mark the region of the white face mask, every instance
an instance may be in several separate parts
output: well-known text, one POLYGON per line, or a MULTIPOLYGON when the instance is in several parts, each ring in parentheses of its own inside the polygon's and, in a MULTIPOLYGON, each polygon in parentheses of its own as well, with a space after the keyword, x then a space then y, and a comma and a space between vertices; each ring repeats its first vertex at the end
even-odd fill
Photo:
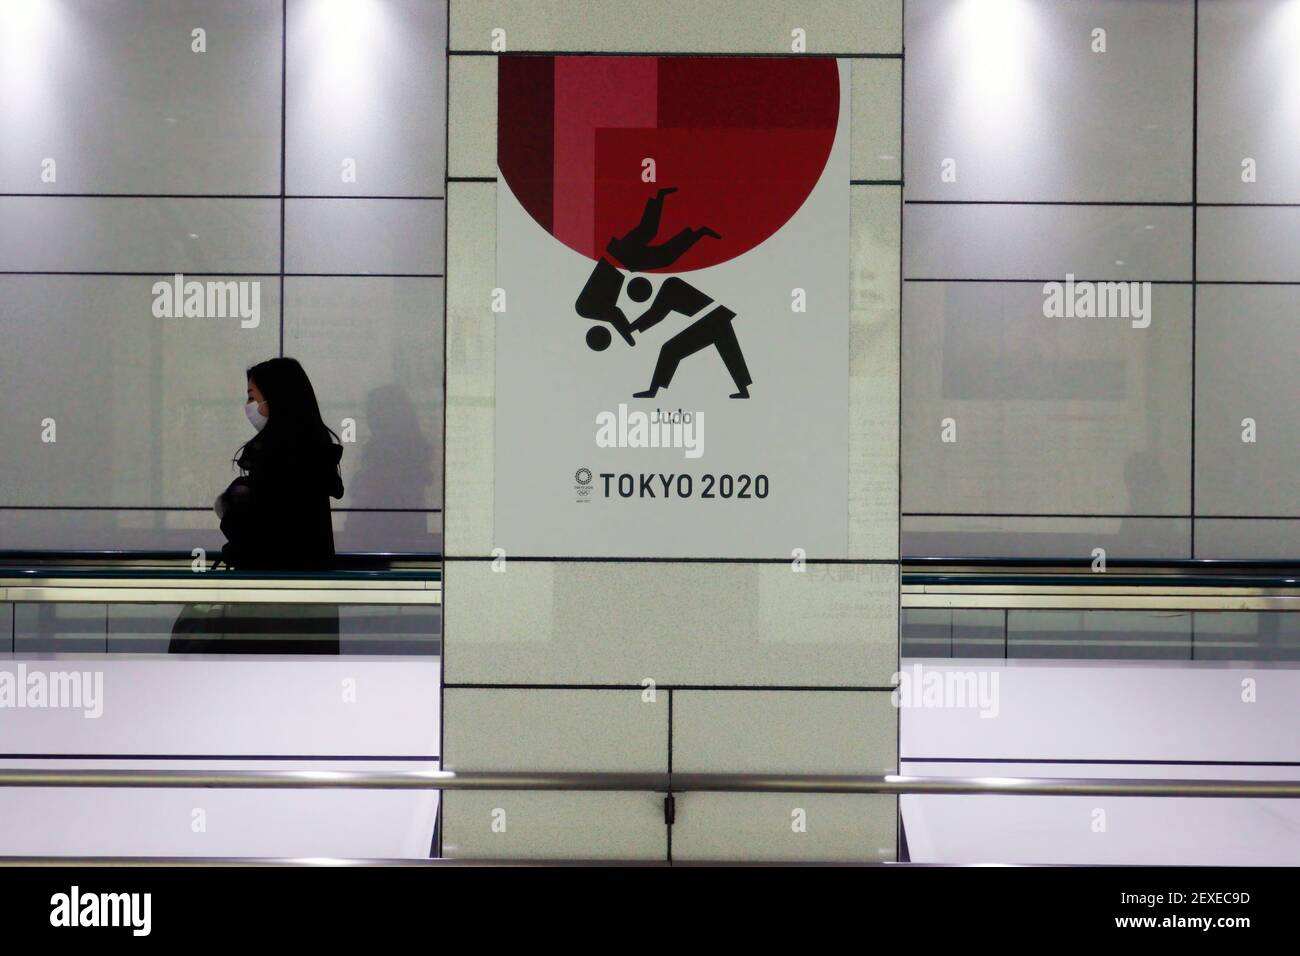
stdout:
POLYGON ((246 416, 255 429, 260 432, 266 424, 268 420, 267 416, 262 415, 259 410, 259 403, 255 401, 250 401, 245 406, 246 416))

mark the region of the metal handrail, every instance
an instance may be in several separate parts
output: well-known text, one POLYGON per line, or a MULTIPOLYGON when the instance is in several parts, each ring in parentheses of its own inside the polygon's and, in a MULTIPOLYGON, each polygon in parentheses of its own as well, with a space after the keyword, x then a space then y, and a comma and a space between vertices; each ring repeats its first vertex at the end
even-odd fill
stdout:
MULTIPOLYGON (((314 789, 581 791, 826 793, 853 794, 971 794, 998 795, 1253 798, 1300 798, 1300 781, 1235 781, 1190 779, 950 777, 931 776, 656 773, 506 773, 439 771, 206 771, 69 770, 0 770, 0 787, 84 787, 314 789)), ((661 866, 682 865, 661 860, 493 859, 452 859, 440 857, 408 859, 290 858, 0 856, 0 867, 137 867, 396 866, 601 865, 661 866)), ((816 861, 715 861, 694 862, 738 865, 813 865, 816 861)), ((919 865, 881 861, 870 865, 919 865)))
POLYGON ((1300 781, 1114 778, 1002 777, 952 777, 887 774, 851 775, 674 773, 463 772, 443 770, 376 771, 273 770, 221 771, 155 770, 28 770, 0 769, 0 787, 38 787, 281 789, 473 790, 647 792, 680 793, 694 792, 1012 795, 1237 798, 1300 798, 1300 781))
POLYGON ((970 583, 953 578, 948 580, 923 583, 904 583, 900 588, 900 606, 908 610, 914 608, 1138 610, 1161 611, 1300 611, 1300 587, 1248 587, 1241 584, 1134 584, 1085 578, 1053 583, 970 583))
MULTIPOLYGON (((1015 562, 920 562, 904 558, 900 565, 900 607, 905 608, 1150 610, 1155 611, 1300 611, 1300 565, 1272 563, 1267 570, 1242 566, 1240 562, 1199 562, 1190 570, 1169 562, 1116 562, 1108 573, 1093 573, 1085 567, 1033 561, 1028 567, 1016 567, 1015 562)), ((0 602, 137 603, 256 603, 441 604, 442 576, 439 567, 398 563, 388 570, 357 568, 318 573, 190 572, 190 561, 140 567, 125 559, 94 563, 40 562, 18 567, 0 566, 0 602)))
POLYGON ((215 572, 188 574, 173 572, 153 578, 126 578, 76 574, 9 576, 0 568, 0 603, 184 604, 317 604, 440 605, 443 585, 437 575, 409 575, 387 577, 359 572, 333 578, 279 577, 262 578, 215 572))
POLYGON ((424 565, 419 562, 393 562, 393 566, 350 566, 345 557, 336 569, 311 571, 283 571, 213 570, 205 564, 200 571, 193 570, 193 559, 139 562, 134 560, 5 562, 16 553, 0 551, 0 603, 25 603, 165 604, 176 603, 431 605, 441 604, 442 577, 440 565, 424 565))

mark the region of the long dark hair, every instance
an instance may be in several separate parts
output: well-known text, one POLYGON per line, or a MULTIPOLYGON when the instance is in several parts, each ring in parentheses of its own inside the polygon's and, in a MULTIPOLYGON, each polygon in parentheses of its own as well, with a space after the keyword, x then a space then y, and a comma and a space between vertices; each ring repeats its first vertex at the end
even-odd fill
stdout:
POLYGON ((237 450, 234 461, 242 469, 246 469, 252 450, 271 446, 289 448, 301 452, 340 442, 338 435, 325 425, 313 387, 305 371, 297 360, 289 357, 278 357, 258 363, 247 370, 247 377, 260 391, 268 407, 268 421, 261 431, 237 450))

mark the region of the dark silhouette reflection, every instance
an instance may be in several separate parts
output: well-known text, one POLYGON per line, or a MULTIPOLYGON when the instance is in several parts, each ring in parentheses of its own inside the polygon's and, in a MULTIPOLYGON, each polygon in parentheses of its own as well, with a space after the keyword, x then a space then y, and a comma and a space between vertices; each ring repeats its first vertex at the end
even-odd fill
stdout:
POLYGON ((173 626, 168 652, 180 654, 223 654, 336 655, 340 652, 338 607, 331 604, 295 604, 291 605, 255 604, 190 604, 183 608, 173 626))
POLYGON ((1167 476, 1156 452, 1152 450, 1143 450, 1129 455, 1124 464, 1124 479, 1131 517, 1122 518, 1111 546, 1126 557, 1138 557, 1154 548, 1157 555, 1160 547, 1148 540, 1151 527, 1146 518, 1167 511, 1163 498, 1167 485, 1167 476))
POLYGON ((1146 516, 1161 514, 1166 509, 1163 500, 1166 484, 1166 474, 1155 451, 1143 450, 1130 455, 1124 463, 1124 477, 1131 513, 1135 515, 1146 516))
POLYGON ((426 501, 424 490, 438 480, 434 470, 436 447, 425 436, 414 405, 407 391, 393 383, 371 390, 366 399, 367 440, 360 451, 358 470, 351 480, 349 507, 355 509, 377 509, 348 511, 339 534, 365 543, 364 551, 436 550, 424 524, 413 535, 413 526, 428 520, 426 515, 391 510, 394 501, 426 501))

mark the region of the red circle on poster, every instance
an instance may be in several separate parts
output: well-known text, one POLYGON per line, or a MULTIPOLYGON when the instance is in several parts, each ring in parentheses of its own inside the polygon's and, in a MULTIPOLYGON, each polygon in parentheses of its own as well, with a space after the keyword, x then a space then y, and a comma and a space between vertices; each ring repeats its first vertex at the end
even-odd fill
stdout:
POLYGON ((840 105, 839 71, 834 59, 793 57, 509 56, 499 59, 498 112, 498 164, 505 183, 534 220, 565 245, 590 258, 611 256, 630 271, 680 273, 705 268, 740 256, 776 233, 802 206, 824 170, 835 137, 840 105))

